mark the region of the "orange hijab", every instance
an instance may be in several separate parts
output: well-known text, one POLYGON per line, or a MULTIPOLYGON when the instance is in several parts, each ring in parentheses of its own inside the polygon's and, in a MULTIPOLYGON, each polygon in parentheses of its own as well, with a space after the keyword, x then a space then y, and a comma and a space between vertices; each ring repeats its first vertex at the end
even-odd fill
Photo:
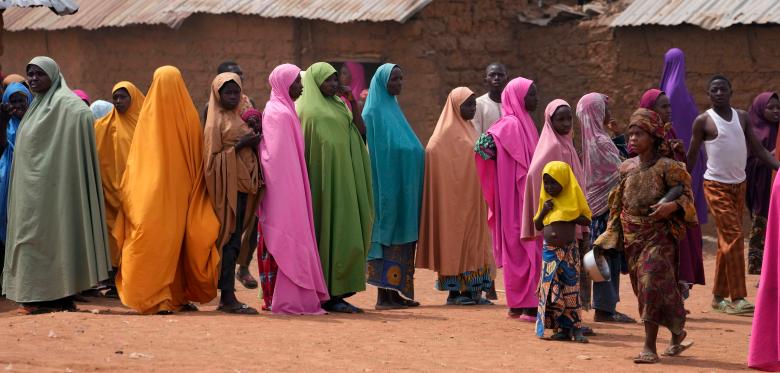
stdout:
MULTIPOLYGON (((119 193, 119 188, 139 115, 145 98, 144 94, 133 84, 125 80, 116 84, 112 89, 112 93, 122 88, 127 90, 131 98, 131 104, 125 113, 121 113, 114 107, 110 113, 95 122, 96 147, 100 163, 102 183, 104 193, 106 216, 106 223, 110 233, 113 229, 120 206, 119 193)), ((116 239, 113 235, 109 235, 109 242, 112 266, 118 268, 119 260, 119 254, 116 239)))
POLYGON ((416 266, 436 271, 441 275, 449 276, 482 269, 490 264, 491 247, 487 223, 487 206, 483 199, 473 151, 478 135, 472 124, 460 116, 460 107, 473 93, 469 88, 459 86, 450 93, 433 134, 426 147, 424 185, 419 239, 416 266))
POLYGON ((231 110, 225 110, 220 100, 220 89, 229 82, 235 82, 241 89, 241 79, 236 73, 220 73, 212 82, 207 116, 204 132, 204 149, 205 177, 207 189, 216 214, 221 223, 221 227, 216 246, 221 249, 235 229, 238 191, 248 194, 243 231, 250 227, 256 221, 251 218, 255 213, 259 200, 258 195, 260 187, 259 165, 255 151, 249 146, 236 151, 234 145, 244 136, 254 131, 241 119, 241 104, 231 110))
POLYGON ((220 257, 215 245, 220 226, 209 200, 203 175, 203 137, 199 117, 179 70, 172 66, 165 66, 157 69, 138 118, 135 134, 128 154, 126 167, 120 189, 121 210, 114 232, 121 250, 121 259, 116 281, 121 300, 127 306, 145 314, 166 310, 176 311, 189 301, 207 303, 216 296, 220 257))

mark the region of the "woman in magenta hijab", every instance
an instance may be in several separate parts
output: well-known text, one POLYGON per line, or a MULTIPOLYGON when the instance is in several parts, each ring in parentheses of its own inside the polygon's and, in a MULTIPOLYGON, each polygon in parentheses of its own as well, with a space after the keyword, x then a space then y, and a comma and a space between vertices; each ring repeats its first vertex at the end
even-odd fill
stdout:
POLYGON ((535 323, 538 300, 536 293, 540 273, 541 257, 541 244, 539 240, 521 240, 520 235, 522 224, 521 209, 525 192, 526 177, 538 140, 538 136, 535 124, 529 113, 536 110, 538 104, 537 91, 533 81, 523 78, 515 78, 507 84, 502 94, 502 111, 505 115, 479 138, 475 147, 478 174, 481 182, 483 195, 489 207, 488 224, 492 234, 493 254, 497 267, 503 268, 504 279, 509 317, 516 318, 535 323))
POLYGON ((768 208, 768 220, 762 270, 753 320, 748 355, 748 367, 768 371, 780 371, 780 339, 778 335, 780 328, 780 255, 780 217, 780 177, 776 177, 774 183, 768 208))
MULTIPOLYGON (((746 203, 752 218, 752 227, 749 239, 748 262, 748 274, 760 274, 761 271, 770 195, 766 192, 771 189, 773 169, 750 153, 747 160, 746 173, 747 178, 746 203)), ((770 152, 775 150, 778 131, 778 122, 780 122, 780 101, 776 92, 763 92, 755 98, 750 108, 749 115, 754 134, 763 147, 770 152)))
MULTIPOLYGON (((672 48, 665 54, 664 67, 659 88, 666 93, 671 105, 671 123, 677 137, 682 140, 686 149, 689 147, 692 135, 692 123, 699 114, 698 108, 686 85, 686 70, 684 52, 677 48, 672 48)), ((691 171, 692 185, 699 224, 703 226, 707 221, 707 205, 703 190, 703 175, 706 168, 705 154, 702 148, 695 168, 691 171)))
MULTIPOLYGON (((684 238, 679 243, 679 263, 678 274, 682 292, 686 299, 690 288, 693 284, 705 285, 702 249, 702 237, 701 226, 689 227, 684 238)), ((664 91, 656 89, 649 89, 643 95, 640 101, 640 107, 654 111, 659 115, 664 123, 674 120, 673 110, 670 106, 670 100, 664 91)), ((661 152, 667 152, 666 156, 680 162, 686 163, 685 152, 674 128, 673 121, 670 126, 667 125, 666 139, 669 146, 662 145, 661 152)))
POLYGON ((262 124, 263 137, 260 143, 259 156, 263 171, 266 190, 260 204, 260 222, 267 250, 278 265, 271 307, 271 312, 286 314, 323 314, 320 304, 329 299, 320 261, 313 222, 311 193, 304 155, 304 144, 301 126, 293 101, 302 94, 300 68, 291 64, 283 64, 275 68, 270 75, 271 96, 263 111, 262 124))

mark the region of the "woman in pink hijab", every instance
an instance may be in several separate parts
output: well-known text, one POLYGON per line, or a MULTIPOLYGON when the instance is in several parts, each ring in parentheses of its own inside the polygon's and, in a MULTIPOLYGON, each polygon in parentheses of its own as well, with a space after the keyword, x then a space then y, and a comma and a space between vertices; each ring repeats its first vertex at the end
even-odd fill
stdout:
MULTIPOLYGON (((542 176, 544 166, 551 161, 561 161, 567 163, 571 168, 583 192, 587 195, 587 191, 583 169, 573 143, 572 134, 574 113, 570 105, 565 100, 557 99, 549 103, 545 110, 544 118, 545 122, 527 174, 522 213, 522 228, 521 237, 525 240, 541 240, 543 232, 536 229, 534 222, 534 217, 538 209, 539 197, 543 182, 542 176), (557 115, 562 119, 553 125, 553 115, 557 115)), ((590 288, 586 273, 581 271, 580 276, 581 280, 580 289, 581 307, 585 310, 590 309, 590 288)), ((577 238, 580 242, 580 257, 584 254, 585 244, 589 242, 589 230, 585 227, 577 226, 577 238)), ((585 335, 592 334, 591 328, 583 327, 585 335)))
POLYGON ((503 268, 509 318, 519 318, 524 321, 535 322, 538 300, 536 293, 540 273, 541 257, 541 240, 520 240, 520 233, 522 226, 521 210, 526 186, 526 176, 538 140, 538 136, 535 124, 529 113, 536 110, 538 104, 537 91, 533 81, 523 78, 515 78, 507 84, 502 94, 502 111, 505 115, 480 137, 475 148, 478 174, 481 182, 483 195, 489 206, 488 225, 492 233, 493 253, 497 267, 503 268))
POLYGON ((302 94, 300 68, 291 64, 283 64, 275 68, 270 75, 269 80, 272 90, 270 99, 263 112, 262 129, 263 137, 259 146, 259 156, 267 189, 261 201, 259 219, 266 247, 278 266, 271 307, 271 312, 287 314, 323 314, 320 304, 329 299, 319 256, 313 221, 311 193, 304 155, 304 145, 300 122, 293 101, 302 94))

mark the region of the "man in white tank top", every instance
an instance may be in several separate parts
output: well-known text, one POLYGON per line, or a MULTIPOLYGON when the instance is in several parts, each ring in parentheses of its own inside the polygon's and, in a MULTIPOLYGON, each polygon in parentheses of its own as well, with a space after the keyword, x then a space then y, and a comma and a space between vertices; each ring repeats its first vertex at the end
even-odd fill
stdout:
POLYGON ((704 144, 707 155, 707 167, 704 177, 704 193, 709 205, 709 210, 715 220, 718 234, 718 245, 712 306, 714 310, 735 315, 752 314, 754 306, 744 299, 747 295, 745 279, 744 234, 742 230, 742 217, 745 204, 745 169, 748 150, 776 170, 780 167, 780 163, 763 148, 754 135, 747 112, 731 108, 730 101, 732 92, 731 84, 727 78, 721 75, 715 75, 709 81, 708 94, 712 107, 694 120, 692 140, 687 155, 687 165, 689 172, 695 166, 701 145, 704 144))

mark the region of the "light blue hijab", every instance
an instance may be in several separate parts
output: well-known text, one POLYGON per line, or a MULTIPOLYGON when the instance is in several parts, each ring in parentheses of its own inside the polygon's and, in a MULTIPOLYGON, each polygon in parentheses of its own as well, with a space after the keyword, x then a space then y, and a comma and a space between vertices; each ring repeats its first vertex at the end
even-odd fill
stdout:
POLYGON ((418 238, 419 217, 423 188, 424 166, 424 148, 411 128, 400 107, 395 96, 388 93, 387 86, 392 71, 397 65, 387 63, 379 67, 371 81, 368 96, 362 114, 367 130, 367 140, 371 164, 375 213, 375 221, 373 227, 369 260, 382 258, 382 246, 388 246, 416 242, 418 238))
MULTIPOLYGON (((7 139, 6 147, 0 158, 0 240, 5 244, 7 225, 7 209, 8 189, 16 135, 21 119, 11 115, 6 131, 7 139)), ((2 104, 8 104, 11 96, 16 93, 21 93, 25 95, 29 106, 32 100, 32 95, 25 85, 17 82, 8 85, 2 97, 2 104)))

